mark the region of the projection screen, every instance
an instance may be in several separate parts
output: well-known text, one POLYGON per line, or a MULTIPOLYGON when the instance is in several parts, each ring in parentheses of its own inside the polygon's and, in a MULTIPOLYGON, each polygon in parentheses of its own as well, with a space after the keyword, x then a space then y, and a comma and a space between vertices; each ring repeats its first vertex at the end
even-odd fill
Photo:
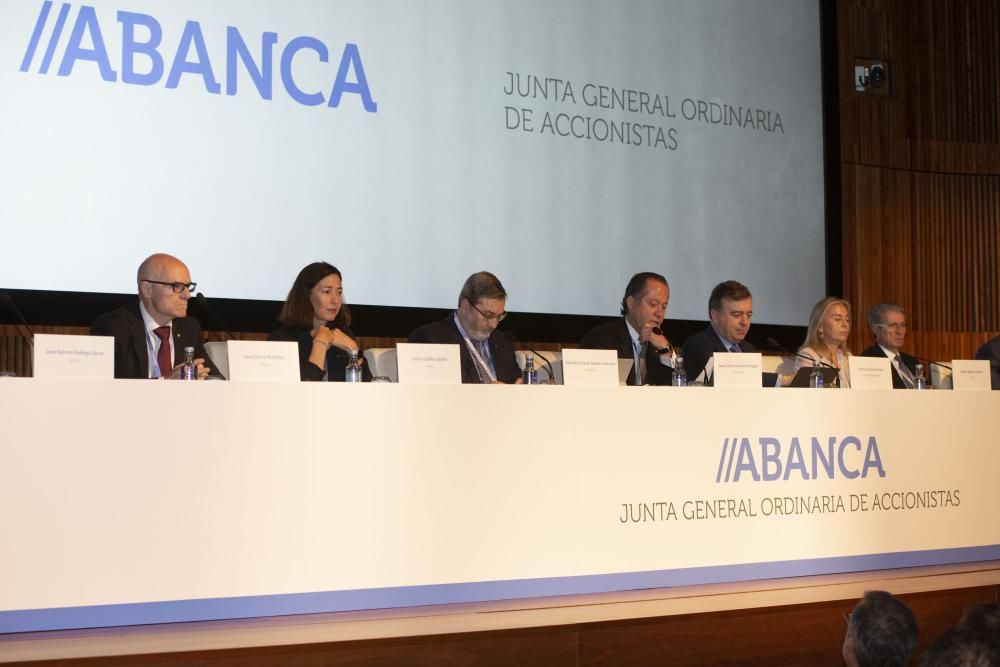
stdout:
POLYGON ((68 3, 46 1, 4 2, 0 24, 0 176, 5 194, 0 199, 0 287, 23 289, 131 293, 139 260, 159 250, 185 259, 200 290, 213 297, 282 300, 301 266, 320 258, 340 267, 349 302, 393 306, 452 307, 465 276, 483 268, 498 274, 510 293, 508 310, 570 314, 614 314, 628 276, 641 269, 662 272, 672 284, 670 318, 704 319, 708 292, 719 280, 740 279, 754 292, 755 321, 802 325, 812 304, 824 295, 824 210, 819 4, 800 0, 474 1, 144 1, 68 3))

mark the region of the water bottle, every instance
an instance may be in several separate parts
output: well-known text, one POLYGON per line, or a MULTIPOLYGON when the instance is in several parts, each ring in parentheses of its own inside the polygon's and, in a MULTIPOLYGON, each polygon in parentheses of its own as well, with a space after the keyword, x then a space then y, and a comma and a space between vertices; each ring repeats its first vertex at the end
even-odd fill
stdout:
POLYGON ((348 362, 345 369, 345 382, 359 383, 362 382, 362 371, 357 351, 350 351, 348 354, 348 362))
POLYGON ((683 387, 688 385, 688 379, 684 365, 684 360, 682 356, 677 356, 675 360, 673 373, 672 374, 672 385, 678 387, 683 387))
POLYGON ((181 379, 186 380, 197 380, 197 370, 194 361, 194 347, 189 346, 184 348, 185 356, 181 375, 181 379))
POLYGON ((525 365, 522 374, 522 380, 525 385, 535 385, 539 383, 538 376, 538 372, 534 365, 534 358, 532 353, 527 353, 525 359, 525 365))
POLYGON ((914 381, 914 389, 923 390, 928 388, 927 381, 924 375, 923 364, 918 362, 916 365, 914 381))
POLYGON ((824 379, 820 367, 814 362, 813 368, 809 377, 809 384, 810 388, 824 388, 824 379))

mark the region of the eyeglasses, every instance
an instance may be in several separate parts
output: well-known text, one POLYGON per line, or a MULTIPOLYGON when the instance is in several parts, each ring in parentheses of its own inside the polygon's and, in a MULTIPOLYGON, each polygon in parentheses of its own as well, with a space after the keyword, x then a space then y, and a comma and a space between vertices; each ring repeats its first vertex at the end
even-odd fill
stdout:
POLYGON ((150 283, 168 286, 171 287, 174 293, 178 294, 182 293, 186 290, 190 293, 194 292, 198 284, 194 282, 189 283, 175 282, 168 282, 145 279, 141 279, 144 281, 150 283))
POLYGON ((891 329, 897 331, 905 331, 907 328, 907 324, 903 323, 895 323, 891 324, 878 324, 877 326, 888 329, 891 329))
POLYGON ((503 321, 507 317, 508 313, 507 312, 503 312, 499 314, 488 313, 481 310, 476 306, 469 301, 470 305, 481 315, 482 315, 485 320, 489 321, 494 320, 498 323, 503 321))

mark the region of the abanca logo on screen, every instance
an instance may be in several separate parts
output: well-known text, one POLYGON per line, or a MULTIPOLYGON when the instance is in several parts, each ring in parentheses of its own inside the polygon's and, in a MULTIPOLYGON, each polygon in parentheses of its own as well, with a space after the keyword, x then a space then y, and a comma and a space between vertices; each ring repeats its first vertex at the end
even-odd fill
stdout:
MULTIPOLYGON (((63 2, 49 29, 53 0, 44 0, 20 66, 20 72, 31 72, 38 55, 37 74, 49 74, 54 60, 58 62, 56 76, 67 77, 78 71, 78 77, 95 72, 93 66, 86 68, 75 67, 83 62, 95 64, 97 72, 104 81, 146 86, 157 85, 166 75, 165 88, 174 90, 185 76, 200 79, 207 93, 219 95, 222 89, 207 48, 205 35, 199 21, 187 20, 179 37, 166 43, 160 22, 151 15, 120 10, 116 14, 117 29, 121 31, 120 68, 115 71, 97 12, 92 6, 81 5, 74 19, 70 20, 72 5, 63 2), (71 26, 68 39, 64 45, 59 44, 69 22, 71 26)), ((324 90, 304 90, 293 74, 293 62, 305 50, 322 63, 330 62, 330 48, 319 39, 309 36, 296 36, 282 46, 278 63, 281 86, 290 99, 304 106, 339 107, 345 95, 357 95, 364 111, 377 113, 377 103, 373 100, 358 46, 352 43, 345 43, 328 95, 324 90)), ((236 96, 238 88, 238 70, 242 68, 262 100, 271 100, 275 91, 273 74, 278 33, 265 31, 260 37, 260 55, 257 59, 237 27, 227 26, 225 30, 225 95, 236 96)))

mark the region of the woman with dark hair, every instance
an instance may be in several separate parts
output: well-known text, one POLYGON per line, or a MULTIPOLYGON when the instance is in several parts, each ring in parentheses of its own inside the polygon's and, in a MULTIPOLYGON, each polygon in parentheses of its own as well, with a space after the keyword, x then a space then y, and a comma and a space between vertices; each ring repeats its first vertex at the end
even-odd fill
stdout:
MULTIPOLYGON (((278 318, 283 326, 269 335, 267 340, 297 342, 299 347, 300 375, 302 381, 344 381, 349 354, 354 351, 363 362, 360 348, 349 327, 351 320, 349 308, 343 301, 342 276, 337 268, 325 262, 315 262, 303 268, 294 281, 278 318)), ((365 381, 371 380, 371 375, 366 366, 362 365, 362 376, 365 381)))

